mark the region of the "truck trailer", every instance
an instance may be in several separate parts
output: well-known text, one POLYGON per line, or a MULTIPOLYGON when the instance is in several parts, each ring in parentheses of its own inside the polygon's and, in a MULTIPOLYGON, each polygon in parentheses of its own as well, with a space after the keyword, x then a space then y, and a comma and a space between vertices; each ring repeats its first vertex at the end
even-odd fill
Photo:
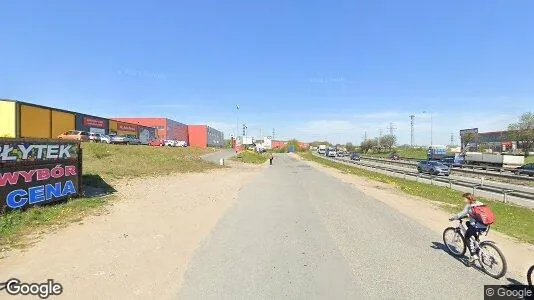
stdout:
POLYGON ((497 167, 506 167, 515 168, 524 164, 524 157, 522 156, 506 155, 486 153, 474 152, 466 152, 464 158, 465 164, 472 165, 492 166, 497 167))

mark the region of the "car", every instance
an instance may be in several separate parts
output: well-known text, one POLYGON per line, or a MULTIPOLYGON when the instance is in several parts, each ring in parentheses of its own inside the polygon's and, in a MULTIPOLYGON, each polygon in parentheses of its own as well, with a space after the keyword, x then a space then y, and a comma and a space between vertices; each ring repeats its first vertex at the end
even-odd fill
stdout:
POLYGON ((400 158, 400 156, 396 153, 394 153, 390 155, 390 159, 393 160, 399 160, 400 158))
POLYGON ((94 142, 100 142, 100 138, 99 134, 91 132, 89 132, 89 141, 94 142))
POLYGON ((338 150, 337 149, 336 154, 338 157, 342 157, 346 155, 345 154, 343 150, 338 150))
POLYGON ((185 141, 177 141, 176 144, 177 147, 187 147, 187 142, 185 141))
POLYGON ((174 147, 176 147, 177 146, 176 141, 172 140, 165 140, 164 142, 165 146, 174 147))
POLYGON ((355 161, 360 161, 361 159, 361 155, 358 153, 352 153, 350 156, 350 160, 355 161))
POLYGON ((84 131, 70 130, 61 134, 56 138, 61 139, 68 140, 85 141, 89 141, 89 133, 84 131))
POLYGON ((427 173, 433 175, 442 175, 449 176, 451 171, 449 167, 438 161, 420 161, 417 166, 417 169, 419 173, 427 173))
POLYGON ((165 146, 165 142, 162 140, 153 140, 149 142, 149 145, 152 146, 165 146))
POLYGON ((103 134, 97 134, 99 137, 100 142, 103 143, 110 144, 111 142, 111 137, 107 135, 103 134))
POLYGON ((126 136, 126 140, 125 138, 126 144, 131 145, 138 145, 142 144, 141 140, 139 138, 131 136, 126 136))
POLYGON ((337 154, 335 149, 334 148, 330 148, 330 150, 329 148, 326 154, 327 157, 336 157, 337 154))
POLYGON ((529 163, 531 164, 527 164, 523 165, 515 170, 514 171, 515 174, 518 175, 527 175, 531 177, 534 176, 534 163, 529 163))
POLYGON ((110 143, 115 144, 127 144, 127 138, 124 136, 113 135, 111 136, 110 137, 110 143))

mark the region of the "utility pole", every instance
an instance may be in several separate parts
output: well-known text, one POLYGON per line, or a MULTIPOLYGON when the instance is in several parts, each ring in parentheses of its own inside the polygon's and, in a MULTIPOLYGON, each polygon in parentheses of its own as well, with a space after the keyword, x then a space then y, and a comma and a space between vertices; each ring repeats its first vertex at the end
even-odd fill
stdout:
POLYGON ((367 131, 364 131, 364 141, 368 140, 367 139, 367 131))
POLYGON ((388 128, 387 129, 389 130, 389 134, 392 135, 394 135, 394 130, 396 130, 397 129, 394 122, 390 122, 390 124, 388 128))
POLYGON ((411 139, 410 142, 411 140, 411 145, 413 148, 414 144, 414 123, 415 115, 410 115, 410 124, 411 128, 410 126, 411 139))
POLYGON ((236 105, 236 119, 237 117, 236 128, 235 137, 237 140, 237 137, 239 133, 239 105, 236 105))
POLYGON ((450 144, 451 146, 454 145, 454 135, 455 134, 451 133, 450 140, 450 144))
POLYGON ((272 138, 274 141, 275 137, 275 130, 273 127, 272 134, 272 138))
POLYGON ((246 134, 246 130, 247 128, 245 123, 243 123, 243 129, 242 127, 243 131, 243 135, 245 138, 246 134))

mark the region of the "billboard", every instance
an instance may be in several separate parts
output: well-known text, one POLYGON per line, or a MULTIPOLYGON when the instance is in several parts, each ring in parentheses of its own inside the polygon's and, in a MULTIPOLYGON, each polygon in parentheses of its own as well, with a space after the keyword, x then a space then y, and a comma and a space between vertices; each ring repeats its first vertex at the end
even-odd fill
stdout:
POLYGON ((76 114, 76 130, 80 130, 83 131, 103 134, 107 134, 109 131, 109 121, 106 119, 87 115, 81 114, 76 114))
POLYGON ((79 143, 55 140, 33 140, 0 138, 0 215, 10 210, 22 209, 31 206, 53 203, 80 195, 82 185, 81 176, 82 158, 79 143))
POLYGON ((478 134, 478 128, 473 128, 469 129, 464 129, 460 130, 460 136, 465 136, 463 135, 471 133, 478 134))

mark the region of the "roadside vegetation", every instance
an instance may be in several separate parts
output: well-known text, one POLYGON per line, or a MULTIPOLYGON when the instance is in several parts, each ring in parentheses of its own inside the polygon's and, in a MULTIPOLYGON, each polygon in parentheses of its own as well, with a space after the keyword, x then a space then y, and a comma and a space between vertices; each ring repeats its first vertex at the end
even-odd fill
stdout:
MULTIPOLYGON (((314 155, 310 152, 300 154, 304 159, 316 162, 326 166, 335 168, 346 173, 364 177, 373 180, 389 184, 410 195, 421 197, 441 204, 441 208, 450 213, 456 213, 462 210, 464 205, 461 197, 462 193, 445 187, 436 186, 395 177, 359 168, 355 166, 350 166, 340 163, 331 161, 314 155)), ((497 219, 496 223, 492 226, 495 230, 523 241, 534 245, 534 209, 527 208, 511 204, 505 204, 501 202, 480 198, 481 201, 486 203, 491 207, 495 214, 497 219)))
POLYGON ((266 162, 267 161, 270 154, 266 153, 261 154, 251 151, 247 150, 242 152, 231 158, 231 160, 250 164, 262 164, 266 162))
POLYGON ((119 179, 146 176, 153 176, 177 173, 201 172, 220 167, 218 165, 203 161, 200 156, 217 150, 215 149, 207 149, 172 147, 160 147, 117 145, 111 145, 95 143, 84 143, 83 148, 83 179, 86 195, 94 194, 99 196, 75 199, 58 204, 30 208, 24 211, 13 211, 0 215, 0 259, 2 249, 23 247, 31 243, 32 238, 48 230, 65 225, 72 222, 79 222, 87 215, 102 213, 105 209, 105 204, 113 200, 113 183, 119 179))
POLYGON ((373 157, 384 158, 389 158, 391 154, 395 153, 399 155, 399 156, 403 158, 423 160, 427 159, 427 150, 424 148, 399 147, 389 151, 380 152, 375 150, 371 150, 367 153, 363 154, 373 157))

